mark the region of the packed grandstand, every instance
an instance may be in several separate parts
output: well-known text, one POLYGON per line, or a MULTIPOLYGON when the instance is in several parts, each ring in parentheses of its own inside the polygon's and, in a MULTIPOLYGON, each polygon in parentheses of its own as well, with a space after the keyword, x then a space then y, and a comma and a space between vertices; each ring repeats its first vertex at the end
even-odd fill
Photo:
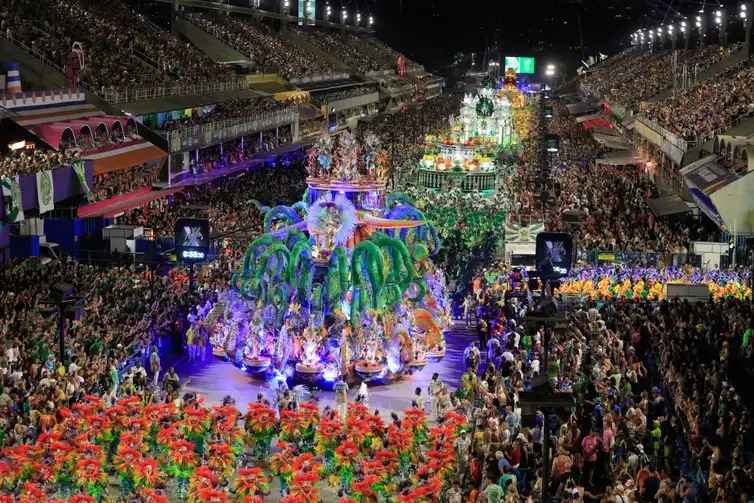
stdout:
POLYGON ((753 371, 751 168, 754 145, 754 75, 745 43, 704 44, 633 40, 630 48, 581 70, 561 88, 540 93, 518 90, 516 72, 467 78, 454 90, 412 58, 381 41, 371 28, 312 23, 245 6, 230 14, 216 4, 174 12, 168 27, 126 1, 5 0, 0 6, 0 55, 7 64, 0 104, 3 279, 0 289, 0 501, 137 502, 433 503, 547 501, 673 502, 748 501, 754 493, 751 380, 753 371))

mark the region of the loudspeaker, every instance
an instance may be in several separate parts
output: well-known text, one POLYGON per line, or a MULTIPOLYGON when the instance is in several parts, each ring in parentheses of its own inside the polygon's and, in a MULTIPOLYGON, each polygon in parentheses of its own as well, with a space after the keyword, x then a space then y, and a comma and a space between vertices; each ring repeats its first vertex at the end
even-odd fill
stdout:
POLYGON ((52 288, 50 294, 52 298, 58 301, 64 300, 72 295, 74 290, 74 286, 66 283, 61 282, 55 284, 52 288))

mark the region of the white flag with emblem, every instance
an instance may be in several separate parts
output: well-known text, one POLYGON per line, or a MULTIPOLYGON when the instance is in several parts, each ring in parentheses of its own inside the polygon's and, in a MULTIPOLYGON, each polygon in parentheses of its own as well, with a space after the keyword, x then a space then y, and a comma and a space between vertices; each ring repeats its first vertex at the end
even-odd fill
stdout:
POLYGON ((39 213, 42 214, 54 209, 54 189, 52 173, 51 171, 36 172, 37 190, 39 213))

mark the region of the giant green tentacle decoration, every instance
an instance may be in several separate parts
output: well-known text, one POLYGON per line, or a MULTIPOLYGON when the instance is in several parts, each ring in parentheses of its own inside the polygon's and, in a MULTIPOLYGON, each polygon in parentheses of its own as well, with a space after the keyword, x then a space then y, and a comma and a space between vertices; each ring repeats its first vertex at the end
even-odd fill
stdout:
POLYGON ((266 289, 264 283, 259 281, 257 278, 241 279, 240 292, 243 298, 247 300, 253 300, 264 299, 266 295, 266 289))
POLYGON ((257 200, 256 199, 252 199, 246 202, 246 204, 255 206, 259 211, 263 213, 267 213, 271 209, 270 207, 263 204, 257 200))
POLYGON ((345 299, 349 286, 348 277, 349 273, 347 253, 344 247, 336 247, 333 251, 330 258, 327 275, 327 303, 328 311, 339 309, 340 302, 345 299))
POLYGON ((290 251, 279 241, 267 247, 267 248, 258 260, 258 265, 256 271, 256 278, 261 282, 265 281, 271 284, 274 284, 286 279, 282 274, 286 269, 288 265, 290 257, 290 251), (273 263, 271 269, 270 266, 272 260, 273 263))
POLYGON ((295 229, 288 231, 285 240, 285 244, 289 250, 292 250, 298 242, 308 242, 309 239, 301 230, 295 229))
POLYGON ((379 247, 373 242, 366 240, 353 247, 351 265, 351 274, 354 286, 354 294, 352 298, 351 316, 352 324, 356 325, 360 320, 362 308, 368 306, 374 309, 381 309, 385 307, 380 303, 381 291, 385 283, 385 263, 383 255, 379 247))
POLYGON ((323 289, 321 284, 317 284, 312 288, 311 305, 311 312, 322 312, 323 307, 322 296, 322 291, 323 289))
POLYGON ((414 203, 411 197, 402 192, 393 192, 386 196, 386 207, 388 210, 393 208, 396 205, 400 204, 413 206, 414 203))
POLYGON ((290 294, 290 289, 286 283, 279 283, 269 290, 267 301, 275 308, 275 317, 274 321, 276 329, 282 327, 286 311, 289 304, 290 294))
POLYGON ((290 208, 297 212, 302 212, 305 218, 308 213, 308 209, 309 207, 307 202, 303 201, 301 201, 294 203, 290 208))
POLYGON ((381 233, 373 233, 369 239, 377 244, 388 253, 391 261, 391 265, 387 280, 387 283, 391 288, 385 299, 393 305, 400 303, 403 295, 412 283, 416 284, 418 288, 418 294, 408 299, 412 302, 417 302, 421 300, 426 293, 426 285, 423 276, 414 266, 414 262, 407 246, 401 241, 381 233), (393 284, 400 288, 392 288, 393 284))
POLYGON ((271 236, 263 236, 254 240, 248 247, 244 256, 242 268, 242 275, 245 277, 253 276, 256 272, 258 259, 269 246, 280 242, 280 240, 271 236))
POLYGON ((264 224, 264 232, 267 233, 271 232, 272 222, 275 220, 285 220, 288 226, 299 223, 302 221, 298 214, 289 206, 281 205, 273 208, 265 215, 264 224))
POLYGON ((288 265, 287 278, 288 284, 296 287, 296 298, 298 303, 305 307, 308 307, 309 299, 311 293, 313 276, 313 263, 310 244, 305 240, 300 240, 295 244, 290 253, 288 265))

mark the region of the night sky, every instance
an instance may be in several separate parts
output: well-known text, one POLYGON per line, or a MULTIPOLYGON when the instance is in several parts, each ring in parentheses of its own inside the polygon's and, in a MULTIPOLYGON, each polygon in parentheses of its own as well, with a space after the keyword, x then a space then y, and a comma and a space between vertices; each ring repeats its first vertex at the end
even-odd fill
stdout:
MULTIPOLYGON (((507 0, 375 0, 368 5, 375 11, 378 20, 377 29, 379 36, 432 70, 440 71, 447 66, 456 52, 477 52, 476 60, 479 67, 486 43, 492 46, 501 41, 503 55, 535 56, 543 63, 553 61, 565 65, 569 73, 573 73, 581 58, 577 11, 581 13, 581 21, 586 57, 600 53, 611 55, 629 46, 629 33, 642 27, 650 28, 680 20, 679 14, 691 15, 703 7, 710 13, 720 4, 729 4, 729 10, 737 15, 739 1, 647 0, 531 0, 520 2, 507 0)), ((352 0, 349 8, 353 8, 357 0, 352 0)))

